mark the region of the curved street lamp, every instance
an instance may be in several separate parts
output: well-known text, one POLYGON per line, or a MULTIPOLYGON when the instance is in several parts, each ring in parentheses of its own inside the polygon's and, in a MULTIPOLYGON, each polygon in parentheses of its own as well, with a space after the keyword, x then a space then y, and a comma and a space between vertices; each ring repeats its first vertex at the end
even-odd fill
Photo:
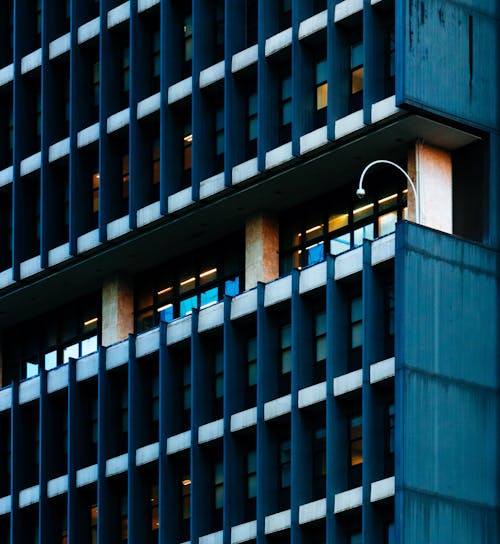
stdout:
POLYGON ((416 212, 415 215, 416 223, 420 225, 420 205, 419 196, 412 180, 406 171, 397 164, 391 161, 383 159, 379 159, 381 160, 376 160, 368 164, 364 169, 361 175, 359 181, 359 185, 356 194, 360 199, 364 197, 366 193, 362 185, 364 177, 367 171, 373 166, 377 164, 388 164, 393 166, 397 168, 406 178, 414 194, 415 202, 415 208, 416 212))

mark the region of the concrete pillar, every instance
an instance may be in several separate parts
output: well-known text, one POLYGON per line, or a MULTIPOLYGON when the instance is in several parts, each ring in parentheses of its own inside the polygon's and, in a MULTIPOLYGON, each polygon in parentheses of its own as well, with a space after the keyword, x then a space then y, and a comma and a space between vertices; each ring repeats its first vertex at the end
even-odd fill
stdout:
POLYGON ((270 281, 279 277, 279 227, 277 219, 271 215, 265 212, 260 212, 247 218, 245 230, 245 290, 255 287, 259 281, 266 282, 270 281))
MULTIPOLYGON (((408 160, 408 173, 415 182, 420 201, 420 223, 441 231, 452 233, 453 223, 452 196, 452 161, 450 152, 431 146, 418 140, 410 150, 408 160)), ((413 191, 408 186, 408 219, 415 221, 415 204, 413 191)))
POLYGON ((127 275, 117 274, 105 280, 102 289, 102 346, 108 346, 124 339, 128 337, 129 333, 133 333, 134 329, 134 301, 132 281, 127 275))

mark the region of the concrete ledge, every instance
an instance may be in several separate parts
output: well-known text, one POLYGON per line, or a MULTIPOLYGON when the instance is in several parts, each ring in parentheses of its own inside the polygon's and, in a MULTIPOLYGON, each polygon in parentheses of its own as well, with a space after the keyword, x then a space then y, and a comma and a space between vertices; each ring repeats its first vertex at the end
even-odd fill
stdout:
POLYGON ((389 379, 394 378, 395 374, 395 359, 396 358, 392 357, 385 360, 375 363, 370 366, 370 383, 373 384, 389 379))
POLYGON ((14 279, 13 278, 13 270, 14 269, 10 268, 6 270, 5 270, 0 273, 0 289, 4 288, 15 283, 14 279))
POLYGON ((42 58, 42 52, 41 47, 25 56, 21 60, 21 74, 24 74, 28 72, 41 66, 42 58))
POLYGON ((288 142, 274 149, 267 152, 265 158, 265 164, 266 170, 271 169, 291 160, 293 156, 292 153, 292 142, 288 142))
POLYGON ((168 89, 168 104, 174 103, 190 95, 192 91, 192 78, 191 76, 179 82, 170 86, 168 89))
POLYGON ((193 204, 192 195, 192 187, 188 187, 168 197, 168 213, 173 213, 178 211, 192 204, 193 204))
POLYGON ((372 483, 370 493, 370 501, 374 502, 385 499, 391 497, 395 496, 395 477, 393 476, 372 483))
POLYGON ((300 275, 299 286, 299 291, 301 294, 326 285, 327 273, 326 260, 313 266, 307 268, 301 271, 300 275))
POLYGON ((223 325, 224 319, 224 306, 223 302, 220 302, 200 310, 199 314, 198 329, 199 333, 219 327, 223 325))
POLYGON ((0 187, 8 184, 12 182, 13 178, 13 166, 10 166, 0 171, 0 187))
POLYGON ((198 539, 199 544, 222 544, 223 542, 223 532, 222 530, 215 533, 213 533, 199 537, 199 541, 198 539))
POLYGON ((299 390, 298 395, 298 405, 299 409, 303 408, 322 402, 326 400, 326 392, 327 394, 326 382, 322 382, 299 390))
POLYGON ((138 11, 139 13, 145 11, 150 8, 160 3, 160 0, 138 0, 138 11))
POLYGON ((160 110, 161 104, 161 96, 159 92, 144 99, 137 104, 137 118, 140 119, 145 117, 155 112, 160 110))
POLYGON ((327 9, 301 22, 299 26, 299 30, 298 35, 300 40, 308 36, 327 28, 327 9))
POLYGON ((158 442, 136 449, 136 465, 141 466, 147 464, 156 460, 159 458, 159 443, 158 442))
POLYGON ((207 198, 216 194, 224 190, 225 189, 224 178, 224 172, 215 175, 200 182, 200 199, 207 198))
POLYGON ((22 508, 29 506, 38 502, 39 501, 40 491, 39 484, 24 489, 19 492, 19 507, 22 508))
POLYGON ((122 341, 111 346, 107 348, 106 353, 106 370, 110 370, 117 367, 125 364, 128 362, 129 352, 129 343, 128 338, 122 341))
POLYGON ((223 79, 225 71, 225 62, 224 60, 201 71, 199 81, 200 88, 203 88, 223 79))
POLYGON ((375 103, 371 107, 371 122, 374 123, 384 120, 392 116, 403 113, 400 109, 396 107, 395 94, 385 99, 375 103))
POLYGON ((241 182, 251 178, 259 174, 258 163, 258 158, 253 158, 240 164, 233 167, 232 172, 232 185, 235 185, 241 182))
POLYGON ((337 23, 346 19, 359 12, 363 11, 363 0, 344 0, 336 5, 335 8, 334 22, 337 23))
POLYGON ((76 487, 83 487, 91 484, 97 481, 98 473, 98 466, 99 465, 95 464, 76 471, 76 487))
POLYGON ((222 437, 224 433, 224 419, 220 419, 215 421, 208 423, 199 427, 198 432, 198 443, 200 444, 215 440, 222 437))
POLYGON ((151 330, 144 332, 137 336, 136 345, 136 357, 138 358, 143 357, 154 352, 158 351, 160 346, 160 340, 159 329, 158 327, 151 330))
POLYGON ((99 240, 99 229, 94 229, 94 230, 84 234, 78 237, 77 242, 77 252, 80 254, 95 248, 99 246, 101 243, 99 240))
POLYGON ((70 251, 69 242, 62 245, 52 249, 48 253, 48 261, 49 267, 54 266, 63 262, 71 258, 70 251))
POLYGON ((373 267, 380 263, 393 259, 395 255, 395 234, 393 233, 378 239, 374 240, 371 247, 371 263, 373 267))
POLYGON ((130 121, 130 108, 126 108, 114 114, 113 114, 107 118, 107 132, 108 134, 118 130, 128 125, 130 121))
POLYGON ((303 524, 318 520, 326 517, 326 498, 324 498, 319 500, 302 505, 299 508, 299 524, 303 524))
POLYGON ((167 345, 174 344, 183 340, 191 336, 191 315, 181 318, 177 319, 168 324, 167 331, 167 336, 166 341, 167 345))
POLYGON ((78 132, 77 137, 77 147, 80 148, 90 144, 98 140, 99 138, 99 122, 85 128, 78 132))
POLYGON ((292 28, 290 27, 268 38, 265 43, 265 57, 270 56, 283 49, 291 45, 292 41, 292 28))
POLYGON ((138 228, 142 227, 155 221, 161 219, 160 203, 161 202, 157 201, 153 203, 138 210, 136 215, 138 228))
POLYGON ((238 525, 231 528, 231 544, 238 544, 252 540, 256 539, 257 533, 257 523, 255 520, 249 522, 238 525))
POLYGON ((336 121, 335 124, 335 138, 336 140, 353 133, 364 128, 365 126, 363 120, 363 110, 358 110, 358 111, 336 121))
POLYGON ((71 35, 69 32, 49 43, 49 59, 51 60, 69 51, 71 44, 71 35))
POLYGON ((257 310, 257 289, 252 289, 234 297, 231 303, 231 316, 230 314, 231 321, 253 313, 257 310))
POLYGON ((110 477, 127 471, 128 467, 128 453, 125 453, 110 459, 106 460, 106 477, 110 477))
POLYGON ((265 534, 268 534, 288 529, 291 525, 291 511, 290 509, 275 514, 269 515, 265 517, 265 534))
POLYGON ((182 433, 175 435, 171 437, 167 438, 166 448, 168 456, 176 453, 191 448, 191 431, 189 430, 182 433))
POLYGON ((130 226, 130 219, 128 214, 111 222, 107 226, 107 236, 108 240, 115 239, 131 231, 130 226))
POLYGON ((98 365, 99 357, 97 352, 96 352, 78 360, 76 366, 76 379, 78 382, 83 381, 92 377, 97 376, 98 372, 98 365))
POLYGON ((9 495, 4 497, 0 498, 0 515, 4 515, 10 513, 11 509, 11 496, 9 495))
POLYGON ((289 413, 291 412, 291 393, 282 397, 269 401, 264 404, 264 419, 267 421, 289 413))
POLYGON ((358 272, 362 271, 363 261, 362 246, 354 249, 340 255, 335 260, 335 280, 341 279, 357 273, 358 272))
POLYGON ((68 475, 64 475, 59 477, 49 480, 47 484, 47 494, 49 498, 51 498, 66 493, 68 489, 68 475))
POLYGON ((0 412, 5 411, 11 409, 12 403, 12 390, 11 386, 8 386, 0 390, 0 412))
POLYGON ((68 387, 69 371, 69 365, 65 364, 57 367, 51 370, 47 374, 47 392, 50 394, 68 387))
POLYGON ((254 407, 237 413, 232 415, 230 421, 230 428, 231 432, 235 432, 257 425, 257 409, 258 408, 254 407))
POLYGON ((258 45, 256 44, 252 46, 233 55, 232 59, 231 68, 232 74, 247 67, 258 62, 258 45))
POLYGON ((0 69, 0 86, 2 86, 12 81, 13 80, 14 72, 14 67, 13 63, 12 63, 0 69))
POLYGON ((291 298, 292 288, 292 280, 291 275, 278 279, 266 284, 265 288, 264 305, 267 307, 283 301, 287 300, 291 298))
POLYGON ((327 127, 323 126, 300 137, 300 153, 301 155, 325 145, 329 142, 327 135, 327 127))
POLYGON ((360 507, 361 507, 362 503, 362 487, 358 487, 353 489, 352 489, 335 495, 335 505, 334 510, 335 514, 340 513, 360 507))
POLYGON ((36 376, 19 383, 19 404, 25 404, 39 398, 40 386, 40 376, 36 376))
POLYGON ((40 255, 32 258, 28 260, 21 262, 20 267, 20 278, 23 279, 41 272, 42 270, 41 263, 41 259, 40 255))
POLYGON ((107 15, 107 25, 109 29, 119 24, 128 20, 130 15, 130 2, 126 1, 120 5, 115 8, 110 10, 107 15))
POLYGON ((348 393, 362 388, 362 369, 357 370, 335 378, 334 379, 334 396, 341 396, 348 393))
POLYGON ((82 25, 78 29, 78 45, 93 38, 94 37, 99 35, 100 31, 100 17, 96 17, 96 18, 82 25))
POLYGON ((55 161, 69 154, 70 150, 70 138, 68 137, 50 146, 48 150, 48 158, 49 162, 55 161))
POLYGON ((41 151, 34 154, 20 161, 20 175, 23 176, 33 172, 40 169, 41 165, 41 151))

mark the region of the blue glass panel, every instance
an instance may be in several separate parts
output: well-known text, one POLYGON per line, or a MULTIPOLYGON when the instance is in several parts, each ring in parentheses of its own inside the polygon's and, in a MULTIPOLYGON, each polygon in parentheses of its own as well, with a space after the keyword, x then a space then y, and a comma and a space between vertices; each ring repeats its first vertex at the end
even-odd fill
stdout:
POLYGON ((315 264, 324 260, 324 242, 319 243, 306 249, 307 253, 307 265, 315 264))
POLYGON ((190 314, 192 311, 192 309, 197 307, 197 297, 196 295, 180 301, 180 317, 190 314))
POLYGON ((239 286, 239 278, 237 275, 236 277, 232 279, 226 280, 225 285, 225 294, 229 296, 235 296, 240 293, 239 286))
POLYGON ((203 307, 217 302, 218 300, 218 287, 214 287, 202 293, 201 294, 201 301, 200 306, 203 307))
POLYGON ((174 308, 172 304, 169 304, 169 305, 160 310, 160 320, 164 322, 169 322, 173 320, 174 318, 174 308))

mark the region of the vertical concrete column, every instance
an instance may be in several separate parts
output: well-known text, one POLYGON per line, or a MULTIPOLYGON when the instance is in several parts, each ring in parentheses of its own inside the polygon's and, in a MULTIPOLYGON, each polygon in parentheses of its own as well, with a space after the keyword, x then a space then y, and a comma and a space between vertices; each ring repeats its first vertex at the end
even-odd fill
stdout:
MULTIPOLYGON (((452 162, 450 152, 431 146, 417 140, 410 150, 408 160, 408 173, 415 182, 420 201, 420 223, 429 227, 452 234, 453 222, 452 197, 452 162)), ((408 186, 408 216, 410 220, 415 220, 415 201, 413 191, 408 186)))
POLYGON ((102 289, 102 345, 107 346, 127 338, 129 334, 134 332, 134 301, 132 281, 130 277, 124 274, 117 274, 104 281, 102 289))
POLYGON ((255 287, 259 281, 266 282, 276 279, 279 275, 279 227, 277 219, 273 216, 265 212, 260 212, 247 218, 245 230, 245 290, 255 287))

